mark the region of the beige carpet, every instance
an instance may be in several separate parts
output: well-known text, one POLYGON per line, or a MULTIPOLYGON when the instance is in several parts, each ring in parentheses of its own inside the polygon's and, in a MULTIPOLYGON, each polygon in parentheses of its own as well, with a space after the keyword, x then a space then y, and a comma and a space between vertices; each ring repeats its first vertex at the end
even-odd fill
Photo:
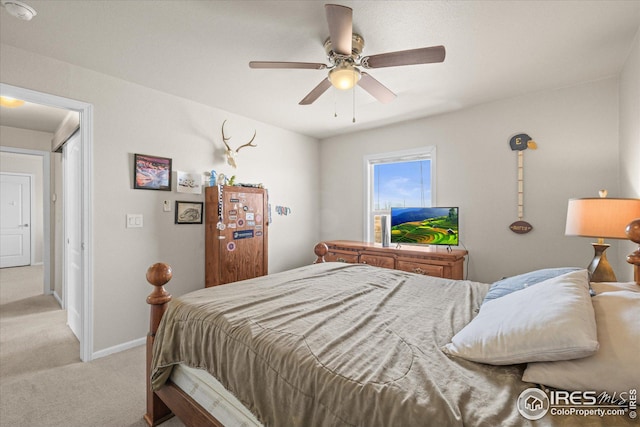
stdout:
MULTIPOLYGON (((66 325, 66 312, 61 310, 53 296, 42 295, 42 266, 0 269, 0 426, 25 427, 108 427, 143 427, 147 425, 142 418, 145 407, 145 351, 143 346, 85 363, 80 361, 78 341, 66 325)), ((162 425, 168 427, 183 427, 182 422, 174 418, 162 425)))

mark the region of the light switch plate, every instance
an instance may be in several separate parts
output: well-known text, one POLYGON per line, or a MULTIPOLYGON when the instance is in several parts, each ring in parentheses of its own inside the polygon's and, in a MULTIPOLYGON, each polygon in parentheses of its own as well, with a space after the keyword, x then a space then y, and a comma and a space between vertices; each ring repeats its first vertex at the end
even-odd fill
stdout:
POLYGON ((142 228, 143 226, 143 214, 127 214, 126 217, 127 222, 126 223, 126 228, 142 228))
POLYGON ((163 200, 163 211, 166 212, 170 212, 171 210, 171 202, 169 200, 165 200, 164 202, 163 200))

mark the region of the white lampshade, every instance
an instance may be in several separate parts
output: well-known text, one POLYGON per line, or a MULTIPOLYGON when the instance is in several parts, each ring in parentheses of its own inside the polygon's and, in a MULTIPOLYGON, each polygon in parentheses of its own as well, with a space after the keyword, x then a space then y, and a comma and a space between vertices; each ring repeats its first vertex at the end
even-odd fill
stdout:
POLYGON ((338 89, 343 90, 347 90, 353 88, 359 80, 361 76, 360 72, 357 68, 353 66, 348 64, 343 64, 345 65, 340 65, 333 69, 329 73, 329 79, 332 85, 338 89))
POLYGON ((604 198, 569 199, 566 223, 565 235, 601 238, 627 239, 625 229, 632 220, 640 217, 640 199, 604 198))

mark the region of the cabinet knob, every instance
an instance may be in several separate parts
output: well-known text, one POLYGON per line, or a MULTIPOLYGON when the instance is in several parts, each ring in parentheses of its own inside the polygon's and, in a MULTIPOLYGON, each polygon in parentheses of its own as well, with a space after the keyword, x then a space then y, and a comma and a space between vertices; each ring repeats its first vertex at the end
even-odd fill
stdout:
POLYGON ((419 274, 425 274, 425 271, 418 267, 416 268, 414 268, 413 272, 419 274))
POLYGON ((367 264, 367 262, 365 261, 361 261, 361 264, 367 264))
POLYGON ((340 258, 340 257, 335 260, 338 262, 343 262, 343 263, 347 261, 343 258, 340 258))

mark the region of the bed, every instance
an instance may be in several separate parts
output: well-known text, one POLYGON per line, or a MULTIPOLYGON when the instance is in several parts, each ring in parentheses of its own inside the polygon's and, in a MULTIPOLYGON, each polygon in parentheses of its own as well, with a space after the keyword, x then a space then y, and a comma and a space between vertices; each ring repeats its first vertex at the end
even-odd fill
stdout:
MULTIPOLYGON (((365 265, 317 262, 311 266, 193 292, 172 301, 164 286, 171 278, 171 268, 163 263, 148 268, 147 279, 155 288, 146 300, 151 306, 150 331, 147 340, 147 407, 145 419, 150 426, 158 425, 176 414, 186 426, 418 426, 636 425, 634 398, 640 381, 629 360, 638 360, 640 339, 622 346, 619 342, 639 337, 640 283, 592 283, 599 302, 590 302, 587 270, 555 271, 553 278, 544 276, 533 286, 531 277, 506 294, 499 286, 465 280, 447 280, 365 265), (495 325, 506 311, 517 320, 523 316, 522 306, 536 307, 524 330, 512 326, 521 320, 495 325), (627 313, 620 319, 596 321, 605 312, 627 313), (609 331, 621 329, 630 335, 616 337, 612 344, 609 331), (625 389, 597 389, 589 380, 604 384, 625 389), (590 410, 605 407, 613 413, 602 416, 590 410), (536 305, 535 298, 545 298, 553 303, 536 305), (606 357, 624 357, 611 365, 606 357), (490 301, 492 290, 503 294, 490 301), (608 368, 594 374, 592 366, 608 368), (497 342, 496 335, 486 332, 498 327, 497 342), (507 348, 516 341, 518 348, 507 348)), ((315 248, 320 262, 324 253, 321 243, 315 248)), ((637 281, 640 259, 634 258, 637 281)))

